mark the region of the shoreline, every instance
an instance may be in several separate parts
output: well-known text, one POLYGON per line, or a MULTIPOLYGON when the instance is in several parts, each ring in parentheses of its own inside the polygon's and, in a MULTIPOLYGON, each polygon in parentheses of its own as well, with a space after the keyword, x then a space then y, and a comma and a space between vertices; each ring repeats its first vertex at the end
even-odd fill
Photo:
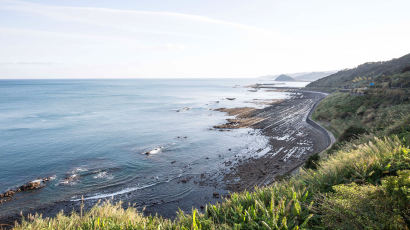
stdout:
MULTIPOLYGON (((168 209, 168 214, 171 213, 170 216, 166 214, 161 216, 168 217, 175 215, 177 209, 172 211, 174 207, 186 206, 195 207, 199 209, 209 203, 220 202, 223 196, 230 196, 225 191, 232 192, 241 191, 252 188, 256 185, 258 186, 270 184, 274 182, 273 178, 290 172, 304 163, 305 158, 301 158, 297 161, 291 158, 290 162, 284 163, 284 167, 279 166, 280 171, 267 169, 265 163, 267 158, 272 157, 271 161, 277 160, 277 157, 270 155, 275 149, 275 144, 270 141, 271 151, 258 158, 247 158, 245 162, 236 162, 228 165, 231 169, 227 172, 220 172, 218 181, 212 181, 212 178, 195 178, 188 180, 188 183, 198 183, 205 191, 189 197, 198 201, 194 201, 185 200, 177 201, 172 204, 167 204, 161 203, 149 205, 145 211, 146 214, 154 214, 160 211, 164 213, 164 209, 168 209), (241 178, 238 182, 232 184, 232 179, 241 178), (249 166, 253 166, 246 171, 240 170, 249 166)), ((261 130, 262 134, 270 139, 277 136, 279 134, 266 129, 273 120, 282 118, 277 114, 267 112, 280 108, 297 108, 291 103, 299 101, 299 106, 301 101, 299 97, 316 100, 315 104, 308 111, 304 109, 305 123, 309 123, 308 119, 316 106, 320 101, 317 97, 310 98, 310 94, 317 95, 322 93, 304 91, 300 89, 277 87, 278 90, 285 90, 292 93, 292 98, 274 102, 268 106, 262 109, 248 109, 242 118, 246 120, 250 117, 253 122, 236 128, 247 127, 257 130, 261 130), (252 120, 252 116, 260 116, 261 119, 252 120)), ((35 213, 33 212, 43 213, 43 216, 53 216, 63 209, 67 213, 80 208, 80 202, 62 201, 55 204, 44 207, 40 207, 24 213, 25 217, 29 213, 35 213)), ((20 214, 6 217, 0 217, 0 222, 9 225, 21 219, 20 214)), ((321 127, 312 120, 310 125, 313 129, 314 124, 321 127)), ((274 86, 263 90, 276 90, 274 86)), ((289 113, 281 110, 284 113, 278 113, 284 115, 289 115, 289 113)), ((230 129, 233 127, 219 127, 222 129, 230 129)), ((92 206, 96 202, 90 202, 88 206, 92 206)), ((288 151, 293 145, 288 144, 288 151)), ((306 156, 314 153, 310 152, 306 156)), ((229 111, 220 111, 224 113, 229 111)), ((240 115, 240 112, 235 115, 240 115)))
MULTIPOLYGON (((251 158, 244 162, 239 161, 232 167, 230 172, 223 177, 229 190, 235 192, 239 192, 245 190, 251 190, 256 186, 265 186, 271 184, 281 177, 289 174, 296 169, 303 165, 309 156, 322 151, 328 148, 333 144, 335 139, 332 134, 319 124, 312 120, 311 116, 316 107, 327 94, 300 89, 288 88, 287 89, 279 88, 279 90, 285 90, 292 93, 291 98, 264 108, 252 111, 249 116, 263 118, 261 121, 248 127, 255 129, 261 130, 262 134, 268 138, 271 150, 259 158, 251 158)), ((270 90, 274 90, 277 88, 264 86, 270 90)))

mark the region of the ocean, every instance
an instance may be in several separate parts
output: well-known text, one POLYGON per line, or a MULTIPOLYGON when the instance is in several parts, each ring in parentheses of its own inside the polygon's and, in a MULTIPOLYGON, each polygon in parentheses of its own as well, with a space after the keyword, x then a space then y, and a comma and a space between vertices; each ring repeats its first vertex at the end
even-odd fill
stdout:
MULTIPOLYGON (((217 108, 249 107, 262 107, 253 99, 285 99, 290 96, 285 92, 269 92, 261 90, 253 92, 245 86, 257 83, 266 83, 265 79, 126 79, 122 80, 0 80, 0 193, 24 184, 37 178, 52 177, 44 188, 28 192, 21 192, 11 200, 0 205, 0 217, 24 210, 34 209, 63 201, 78 202, 82 199, 92 201, 108 198, 134 203, 139 207, 148 206, 167 207, 165 212, 174 212, 180 201, 194 199, 191 203, 185 203, 186 208, 195 205, 195 195, 210 188, 198 184, 181 182, 181 178, 206 174, 213 175, 222 170, 226 170, 224 163, 235 155, 250 156, 269 148, 267 139, 257 131, 245 128, 226 131, 213 129, 214 125, 223 124, 228 116, 224 113, 213 110, 217 108), (147 155, 145 153, 154 149, 153 154, 147 155)), ((280 84, 286 86, 304 86, 305 83, 294 83, 280 84)), ((161 207, 154 210, 161 214, 161 207)), ((224 190, 220 186, 214 189, 224 190)))

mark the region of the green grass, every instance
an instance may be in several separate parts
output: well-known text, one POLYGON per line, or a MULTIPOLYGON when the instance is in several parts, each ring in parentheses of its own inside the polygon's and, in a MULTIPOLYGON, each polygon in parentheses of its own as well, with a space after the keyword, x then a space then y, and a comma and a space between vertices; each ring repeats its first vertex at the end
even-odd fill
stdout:
POLYGON ((408 223, 410 215, 410 208, 408 204, 410 193, 409 187, 410 183, 410 170, 397 171, 398 176, 390 176, 382 180, 382 186, 376 186, 371 184, 359 185, 355 183, 339 185, 333 187, 335 192, 327 195, 326 197, 318 202, 323 215, 322 220, 325 226, 330 229, 351 229, 353 228, 360 229, 364 226, 368 229, 404 229, 408 223))
POLYGON ((320 103, 312 117, 314 120, 318 121, 334 133, 336 137, 340 137, 346 129, 352 126, 362 127, 366 129, 371 133, 385 135, 382 131, 386 130, 400 122, 409 119, 410 101, 395 95, 373 94, 371 90, 367 95, 354 95, 347 93, 334 93, 320 103))

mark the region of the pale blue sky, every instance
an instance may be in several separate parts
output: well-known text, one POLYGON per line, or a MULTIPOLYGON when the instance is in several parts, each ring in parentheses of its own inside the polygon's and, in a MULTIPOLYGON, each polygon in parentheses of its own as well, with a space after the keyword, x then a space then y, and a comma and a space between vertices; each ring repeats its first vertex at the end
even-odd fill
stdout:
POLYGON ((169 1, 149 0, 145 1, 139 0, 58 0, 28 1, 0 0, 0 78, 102 78, 159 77, 255 77, 263 75, 290 72, 333 70, 352 67, 367 61, 387 60, 410 52, 410 0, 394 0, 388 1, 370 0, 342 1, 320 0, 311 1, 303 0, 272 1, 264 0, 245 1, 241 0, 214 0, 208 1, 178 0, 169 1))

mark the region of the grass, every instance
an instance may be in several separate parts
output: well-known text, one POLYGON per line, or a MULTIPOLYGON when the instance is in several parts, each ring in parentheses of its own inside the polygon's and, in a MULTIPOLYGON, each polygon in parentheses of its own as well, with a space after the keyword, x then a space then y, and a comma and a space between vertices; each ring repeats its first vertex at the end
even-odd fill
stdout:
POLYGON ((368 229, 404 229, 408 224, 410 209, 404 205, 408 204, 409 191, 407 187, 409 183, 410 170, 398 171, 398 176, 392 176, 382 180, 382 186, 376 186, 371 184, 359 185, 355 183, 344 185, 337 185, 332 188, 336 191, 328 195, 319 201, 321 210, 323 214, 322 219, 325 226, 330 229, 360 229, 364 227, 368 229), (392 199, 394 193, 400 193, 400 197, 396 197, 392 199), (396 182, 399 181, 403 183, 389 183, 392 181, 396 182))
POLYGON ((312 117, 314 120, 318 121, 334 133, 336 137, 340 137, 346 129, 353 126, 362 127, 375 134, 387 134, 382 132, 398 122, 409 119, 410 101, 407 99, 399 97, 380 94, 381 93, 373 94, 371 90, 367 95, 353 95, 349 93, 334 93, 320 103, 312 117))

